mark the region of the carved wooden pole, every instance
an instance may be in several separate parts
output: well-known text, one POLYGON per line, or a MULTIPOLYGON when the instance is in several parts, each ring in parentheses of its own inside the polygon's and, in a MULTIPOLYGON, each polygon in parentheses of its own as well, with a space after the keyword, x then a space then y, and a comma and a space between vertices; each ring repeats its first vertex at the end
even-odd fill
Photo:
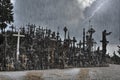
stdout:
POLYGON ((64 32, 65 34, 64 39, 66 39, 67 28, 65 26, 64 28, 64 32))
POLYGON ((83 53, 85 50, 85 28, 83 28, 83 53))
POLYGON ((105 60, 105 56, 107 51, 106 47, 107 49, 107 43, 108 45, 109 41, 107 41, 106 36, 110 35, 111 33, 112 32, 107 33, 105 29, 102 33, 102 40, 99 42, 102 42, 102 56, 103 60, 105 60))

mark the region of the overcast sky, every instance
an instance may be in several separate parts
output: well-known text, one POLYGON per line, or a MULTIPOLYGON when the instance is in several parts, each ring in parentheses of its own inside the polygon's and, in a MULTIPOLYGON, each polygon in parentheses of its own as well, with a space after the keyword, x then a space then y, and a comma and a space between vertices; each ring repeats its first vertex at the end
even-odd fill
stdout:
MULTIPOLYGON (((111 31, 112 33, 109 37, 108 35, 108 39, 110 42, 110 46, 107 47, 109 47, 112 45, 117 46, 115 45, 119 43, 120 29, 120 0, 12 0, 12 1, 14 4, 14 20, 15 20, 14 24, 19 27, 20 26, 25 25, 29 23, 34 23, 32 24, 40 25, 45 27, 50 28, 53 30, 57 30, 58 25, 59 26, 62 36, 63 34, 63 28, 65 25, 69 29, 70 33, 71 36, 75 36, 78 40, 82 39, 82 29, 85 28, 87 29, 90 28, 89 25, 89 20, 91 20, 91 24, 96 31, 96 32, 94 35, 95 40, 100 44, 100 43, 102 32, 105 28, 107 31, 111 31)), ((111 49, 113 49, 112 47, 111 49)))

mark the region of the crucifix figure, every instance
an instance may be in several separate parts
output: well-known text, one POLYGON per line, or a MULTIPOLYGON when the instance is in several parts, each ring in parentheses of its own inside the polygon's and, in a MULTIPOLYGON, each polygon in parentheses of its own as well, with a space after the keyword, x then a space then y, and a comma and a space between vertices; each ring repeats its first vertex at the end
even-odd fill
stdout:
POLYGON ((24 35, 20 35, 20 31, 18 29, 18 34, 13 34, 13 36, 17 36, 18 37, 17 40, 17 53, 16 56, 18 62, 19 59, 19 49, 20 41, 20 37, 26 37, 24 35))
POLYGON ((102 33, 102 40, 99 42, 102 42, 102 49, 104 54, 106 54, 107 49, 106 51, 107 44, 110 42, 108 40, 107 42, 106 36, 110 35, 112 32, 107 33, 107 31, 105 29, 102 33))
POLYGON ((107 41, 106 37, 112 33, 113 32, 109 32, 109 34, 105 29, 102 33, 102 40, 99 42, 102 42, 102 55, 103 61, 105 61, 105 57, 107 50, 107 44, 110 42, 108 41, 107 41))

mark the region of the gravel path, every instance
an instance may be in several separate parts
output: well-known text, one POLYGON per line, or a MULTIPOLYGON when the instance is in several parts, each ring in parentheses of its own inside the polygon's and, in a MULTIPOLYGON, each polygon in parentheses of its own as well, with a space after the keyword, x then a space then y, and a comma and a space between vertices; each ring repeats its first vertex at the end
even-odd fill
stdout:
MULTIPOLYGON (((47 70, 31 71, 26 71, 10 72, 0 72, 0 80, 27 80, 25 79, 27 75, 28 76, 29 73, 29 76, 33 76, 37 77, 41 75, 42 75, 42 78, 40 79, 38 80, 42 80, 41 79, 44 80, 120 80, 120 65, 110 65, 110 67, 106 67, 92 68, 80 68, 64 69, 59 69, 47 70)), ((28 79, 31 80, 35 80, 33 79, 28 79)))

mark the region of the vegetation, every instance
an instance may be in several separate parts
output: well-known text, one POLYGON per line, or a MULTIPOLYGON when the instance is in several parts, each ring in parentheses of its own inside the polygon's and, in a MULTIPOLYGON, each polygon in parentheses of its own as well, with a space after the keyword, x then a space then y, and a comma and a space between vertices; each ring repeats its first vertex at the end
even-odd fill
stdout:
POLYGON ((13 18, 13 10, 12 12, 13 8, 13 3, 12 5, 11 0, 0 0, 0 28, 2 32, 4 31, 7 26, 7 24, 9 24, 14 21, 13 18))

